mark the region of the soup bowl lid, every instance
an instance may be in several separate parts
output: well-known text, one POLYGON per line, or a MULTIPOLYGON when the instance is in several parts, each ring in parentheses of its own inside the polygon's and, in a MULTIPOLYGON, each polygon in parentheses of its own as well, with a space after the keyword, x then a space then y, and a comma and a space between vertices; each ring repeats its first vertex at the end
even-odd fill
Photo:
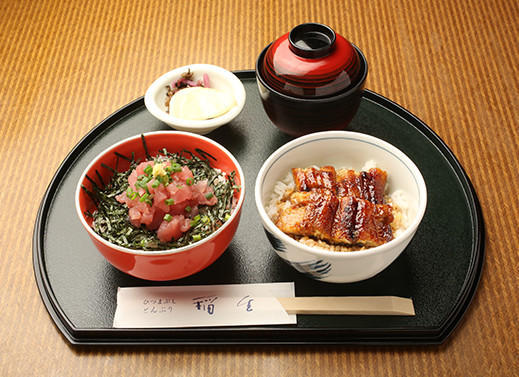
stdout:
POLYGON ((263 59, 260 63, 260 73, 264 81, 273 89, 279 92, 290 96, 302 98, 319 98, 332 96, 347 90, 355 85, 363 75, 363 68, 357 49, 341 35, 337 34, 328 26, 316 23, 305 23, 294 27, 290 32, 283 35, 268 46, 263 59))

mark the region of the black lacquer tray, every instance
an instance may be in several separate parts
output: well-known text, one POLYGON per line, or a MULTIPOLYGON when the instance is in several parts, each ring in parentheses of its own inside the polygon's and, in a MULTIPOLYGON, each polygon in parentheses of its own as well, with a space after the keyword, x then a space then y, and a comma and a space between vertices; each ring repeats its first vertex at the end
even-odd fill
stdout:
POLYGON ((194 276, 170 282, 150 282, 128 276, 109 265, 95 248, 77 218, 74 207, 74 191, 81 173, 94 156, 112 144, 124 138, 145 132, 170 129, 147 112, 142 97, 119 110, 98 125, 81 140, 65 159, 52 180, 42 201, 35 224, 33 244, 33 259, 36 282, 45 305, 59 330, 72 344, 184 344, 438 344, 446 339, 460 321, 476 291, 484 260, 484 226, 479 202, 469 179, 451 151, 429 127, 398 105, 370 91, 365 91, 359 111, 348 129, 370 134, 390 142, 409 156, 421 170, 428 188, 428 206, 422 223, 410 245, 389 268, 369 280, 348 284, 334 284, 315 281, 297 272, 275 255, 263 231, 253 200, 253 187, 256 175, 264 160, 277 148, 291 139, 277 130, 264 113, 252 71, 237 72, 246 87, 247 99, 243 112, 230 124, 207 135, 229 149, 239 161, 245 173, 247 194, 238 231, 227 251, 214 264, 194 276), (416 317, 378 316, 298 315, 298 325, 181 329, 118 329, 112 327, 118 286, 184 285, 282 282, 295 281, 296 296, 394 295, 413 298, 416 317))

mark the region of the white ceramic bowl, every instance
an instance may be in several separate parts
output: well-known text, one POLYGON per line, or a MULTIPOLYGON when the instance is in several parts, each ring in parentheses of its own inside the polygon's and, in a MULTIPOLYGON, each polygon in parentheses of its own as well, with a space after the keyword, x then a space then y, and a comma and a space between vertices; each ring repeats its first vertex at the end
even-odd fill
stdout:
POLYGON ((266 233, 277 255, 297 270, 311 277, 322 281, 338 283, 354 282, 370 278, 385 269, 401 254, 413 237, 424 215, 427 202, 427 193, 424 180, 418 168, 405 154, 387 142, 365 134, 345 131, 327 131, 307 135, 296 139, 284 145, 277 150, 265 161, 258 174, 255 185, 255 201, 266 233), (270 200, 275 184, 286 177, 292 168, 299 167, 303 168, 315 165, 320 166, 331 165, 337 168, 351 168, 359 171, 370 160, 376 161, 376 166, 386 171, 388 175, 388 194, 401 189, 406 193, 409 205, 409 226, 391 241, 380 246, 364 250, 348 252, 335 252, 308 246, 300 243, 283 232, 276 226, 267 213, 266 207, 270 200))
POLYGON ((244 87, 241 81, 231 72, 215 65, 205 64, 192 64, 186 66, 180 67, 166 73, 153 82, 146 92, 144 99, 145 105, 150 113, 160 120, 164 122, 174 129, 201 134, 206 134, 227 123, 234 119, 241 111, 245 103, 246 95, 244 87), (235 98, 235 105, 226 113, 218 117, 206 120, 190 120, 178 118, 166 112, 166 108, 165 103, 167 92, 166 86, 180 78, 182 74, 189 70, 194 74, 193 81, 201 80, 205 72, 210 78, 210 87, 229 93, 235 98))

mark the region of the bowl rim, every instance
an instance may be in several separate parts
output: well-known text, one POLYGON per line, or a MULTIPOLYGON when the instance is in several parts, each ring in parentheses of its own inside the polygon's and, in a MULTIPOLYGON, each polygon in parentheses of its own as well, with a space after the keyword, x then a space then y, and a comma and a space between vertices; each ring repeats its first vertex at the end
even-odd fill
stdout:
POLYGON ((368 63, 366 58, 362 51, 354 44, 352 42, 351 44, 358 54, 361 65, 364 67, 363 73, 355 85, 345 91, 339 91, 338 93, 326 96, 310 98, 291 96, 273 89, 262 76, 261 69, 266 52, 273 42, 272 42, 266 46, 259 55, 256 61, 255 71, 257 80, 272 93, 288 101, 296 102, 301 103, 299 102, 307 103, 332 102, 349 96, 363 87, 365 83, 368 73, 368 63))
POLYGON ((396 147, 389 143, 376 137, 362 133, 350 131, 324 131, 310 134, 297 138, 283 145, 271 154, 263 164, 257 176, 255 184, 255 201, 260 216, 266 226, 278 237, 288 244, 311 254, 334 259, 352 259, 361 258, 368 255, 377 255, 392 249, 410 238, 416 231, 424 216, 427 204, 427 189, 421 172, 411 159, 396 147), (418 188, 419 198, 416 214, 412 222, 399 236, 384 244, 369 249, 346 252, 331 251, 309 246, 299 242, 283 232, 276 226, 267 213, 263 201, 262 189, 266 174, 275 163, 287 153, 296 148, 312 142, 328 139, 339 139, 351 139, 370 143, 379 147, 394 155, 408 168, 415 179, 418 188))
POLYGON ((205 136, 183 131, 153 131, 128 137, 106 148, 101 153, 97 154, 83 171, 77 183, 75 194, 75 206, 76 212, 84 228, 87 230, 88 234, 103 244, 120 252, 133 255, 146 256, 161 256, 177 254, 193 249, 211 240, 230 226, 239 214, 243 205, 245 196, 245 179, 242 168, 236 159, 225 147, 213 140, 205 136), (130 141, 141 138, 141 135, 145 137, 150 135, 179 136, 186 136, 207 141, 224 152, 231 160, 236 167, 237 173, 240 178, 240 192, 237 204, 231 214, 230 218, 219 228, 207 237, 189 245, 174 249, 158 250, 148 250, 150 251, 131 249, 117 245, 103 238, 94 231, 86 221, 84 215, 81 211, 79 200, 82 183, 84 182, 86 174, 96 162, 108 153, 115 151, 118 147, 130 141))
POLYGON ((242 82, 234 73, 216 65, 199 63, 195 63, 176 68, 163 74, 153 81, 146 91, 144 98, 144 102, 146 107, 151 114, 160 120, 168 124, 172 124, 179 128, 180 131, 195 130, 201 131, 217 127, 229 122, 237 116, 242 110, 245 104, 246 98, 246 93, 242 82), (176 77, 187 71, 188 69, 204 73, 220 75, 230 84, 236 103, 229 111, 215 118, 204 120, 191 120, 179 118, 165 112, 159 105, 156 100, 156 94, 172 81, 176 77))

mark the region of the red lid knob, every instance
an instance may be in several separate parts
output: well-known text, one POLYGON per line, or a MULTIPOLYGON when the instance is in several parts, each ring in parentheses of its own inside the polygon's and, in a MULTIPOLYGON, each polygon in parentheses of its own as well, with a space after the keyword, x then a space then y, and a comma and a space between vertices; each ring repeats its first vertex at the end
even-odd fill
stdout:
POLYGON ((325 97, 342 92, 355 85, 362 75, 360 60, 356 50, 346 39, 336 33, 328 26, 315 23, 307 23, 296 26, 289 32, 273 42, 266 52, 265 58, 261 68, 261 74, 264 80, 275 90, 284 94, 302 98, 325 97))

